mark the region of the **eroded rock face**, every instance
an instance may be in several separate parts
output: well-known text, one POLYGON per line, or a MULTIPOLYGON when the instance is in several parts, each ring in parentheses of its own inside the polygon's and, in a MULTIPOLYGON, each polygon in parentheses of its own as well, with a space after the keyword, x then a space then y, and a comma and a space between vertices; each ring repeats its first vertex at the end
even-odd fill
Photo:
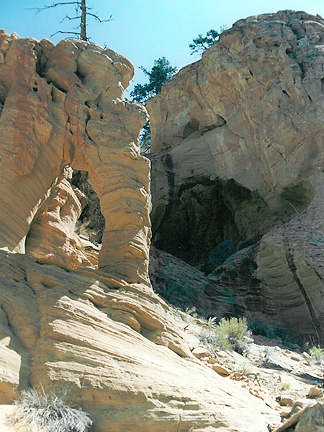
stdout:
MULTIPOLYGON (((139 154, 138 133, 148 116, 141 105, 125 101, 123 94, 133 74, 133 67, 125 58, 110 50, 105 50, 95 44, 84 43, 76 40, 62 41, 57 46, 46 40, 20 39, 15 35, 8 36, 3 31, 0 35, 0 95, 2 110, 0 120, 1 153, 0 188, 0 247, 12 251, 25 253, 26 234, 30 233, 27 250, 28 254, 50 258, 57 254, 59 248, 63 255, 68 251, 67 260, 71 259, 71 250, 77 248, 76 242, 71 246, 54 245, 52 253, 48 233, 40 241, 41 249, 35 243, 35 235, 39 236, 50 213, 53 221, 48 221, 47 227, 57 225, 58 218, 72 228, 74 221, 65 219, 62 193, 66 185, 60 185, 66 165, 88 172, 90 183, 100 198, 102 212, 106 221, 103 244, 99 257, 99 267, 132 282, 149 282, 147 273, 150 232, 149 162, 139 154), (32 224, 38 225, 31 229, 32 224)), ((84 265, 85 260, 75 258, 74 263, 70 260, 70 266, 84 265)))
POLYGON ((0 250, 0 331, 1 335, 0 352, 0 385, 1 403, 11 403, 19 390, 30 386, 50 392, 66 392, 68 400, 80 405, 92 416, 96 429, 101 432, 144 431, 150 432, 179 431, 217 431, 221 427, 224 431, 267 432, 267 424, 278 423, 279 415, 273 411, 261 400, 249 394, 239 383, 227 382, 214 371, 203 365, 193 357, 182 329, 185 325, 159 297, 145 284, 128 284, 105 273, 89 269, 67 270, 60 267, 37 263, 19 254, 10 254, 0 250))
POLYGON ((123 100, 123 92, 132 75, 132 67, 126 59, 96 45, 73 40, 60 42, 56 47, 50 42, 9 36, 1 32, 0 94, 3 105, 0 122, 0 251, 0 403, 11 403, 21 390, 32 386, 45 391, 63 392, 71 402, 79 404, 92 416, 96 430, 101 432, 144 431, 150 432, 236 430, 244 432, 266 432, 268 423, 278 422, 278 414, 233 382, 225 385, 218 374, 194 358, 183 330, 184 324, 162 299, 154 294, 148 279, 148 255, 150 235, 149 161, 139 155, 138 132, 147 117, 144 107, 123 100), (100 199, 100 206, 105 219, 102 250, 89 249, 89 244, 75 234, 74 226, 85 204, 85 196, 68 182, 69 166, 86 172, 90 183, 100 199), (240 418, 234 414, 242 408, 240 418), (99 263, 96 267, 96 256, 99 252, 99 263))
POLYGON ((315 17, 302 12, 283 11, 276 14, 266 14, 239 21, 221 34, 219 42, 205 52, 201 60, 184 68, 163 87, 161 94, 149 101, 148 108, 151 118, 152 150, 153 240, 156 246, 192 264, 199 264, 207 258, 209 252, 222 241, 231 239, 237 244, 248 239, 259 239, 274 226, 288 220, 306 208, 316 193, 316 178, 322 175, 323 153, 323 52, 324 22, 320 16, 315 17))
POLYGON ((215 307, 214 315, 245 315, 252 321, 289 331, 301 340, 323 343, 324 277, 322 269, 323 245, 323 214, 322 210, 324 177, 322 172, 324 156, 323 136, 324 100, 323 84, 324 44, 324 19, 301 12, 281 11, 240 20, 222 34, 219 41, 204 53, 201 60, 184 68, 163 87, 161 94, 150 100, 147 106, 151 116, 152 142, 152 182, 153 210, 152 215, 153 245, 210 274, 205 280, 200 274, 197 287, 199 306, 203 304, 202 289, 205 293, 206 312, 215 307), (220 246, 234 243, 237 252, 212 272, 212 255, 220 246))

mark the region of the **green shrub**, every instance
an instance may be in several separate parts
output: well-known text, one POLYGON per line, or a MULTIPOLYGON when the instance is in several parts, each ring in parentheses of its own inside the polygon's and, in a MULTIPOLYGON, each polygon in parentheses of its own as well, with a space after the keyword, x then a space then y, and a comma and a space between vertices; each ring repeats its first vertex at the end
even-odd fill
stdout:
POLYGON ((284 382, 283 382, 280 387, 280 391, 284 391, 289 389, 290 387, 290 383, 284 382))
POLYGON ((219 323, 215 330, 215 334, 218 341, 218 345, 223 349, 237 349, 243 340, 244 336, 247 336, 249 333, 247 325, 247 321, 245 317, 241 318, 233 317, 229 319, 222 318, 219 323))
POLYGON ((237 372, 240 373, 247 375, 252 373, 251 365, 246 362, 244 363, 243 363, 238 367, 237 372))
POLYGON ((87 432, 92 424, 92 421, 89 416, 80 409, 74 408, 64 403, 62 399, 53 394, 49 398, 45 393, 39 394, 35 389, 23 390, 21 396, 15 403, 17 406, 17 410, 14 421, 17 423, 23 424, 30 427, 35 427, 42 428, 50 432, 87 432))
POLYGON ((216 323, 217 318, 215 317, 210 317, 206 322, 207 328, 211 329, 215 329, 217 326, 217 321, 216 323))
POLYGON ((322 362, 321 361, 324 357, 324 349, 320 348, 320 346, 316 347, 314 345, 313 347, 309 349, 310 360, 313 362, 318 363, 322 362))

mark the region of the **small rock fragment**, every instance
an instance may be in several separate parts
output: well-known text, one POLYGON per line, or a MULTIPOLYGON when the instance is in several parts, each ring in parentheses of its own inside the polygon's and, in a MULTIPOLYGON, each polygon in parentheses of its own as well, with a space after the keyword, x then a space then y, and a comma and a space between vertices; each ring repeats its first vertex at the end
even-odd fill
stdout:
POLYGON ((309 398, 319 398, 323 396, 322 392, 321 391, 321 390, 316 387, 312 387, 312 389, 311 387, 307 396, 309 398))
POLYGON ((212 369, 220 375, 223 376, 229 376, 231 373, 231 371, 224 367, 216 363, 212 365, 212 369))
POLYGON ((192 352, 195 357, 199 359, 201 359, 205 357, 210 357, 211 354, 210 353, 206 348, 206 347, 199 346, 195 348, 194 349, 192 352))
POLYGON ((285 406, 292 407, 294 403, 292 399, 287 397, 283 398, 279 401, 280 406, 285 406))

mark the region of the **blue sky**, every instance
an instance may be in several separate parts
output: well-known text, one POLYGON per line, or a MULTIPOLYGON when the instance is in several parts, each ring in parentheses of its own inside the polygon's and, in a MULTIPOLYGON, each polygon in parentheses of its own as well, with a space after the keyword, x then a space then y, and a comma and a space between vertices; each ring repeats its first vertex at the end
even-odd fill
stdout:
MULTIPOLYGON (((219 30, 224 25, 230 28, 233 23, 239 19, 263 13, 270 13, 285 9, 302 10, 314 15, 318 14, 324 17, 324 0, 273 0, 269 1, 255 0, 197 0, 193 1, 187 0, 87 0, 87 6, 92 7, 92 12, 97 13, 103 19, 113 15, 113 20, 99 25, 89 17, 88 22, 88 34, 94 42, 107 46, 128 58, 133 64, 135 68, 134 82, 144 82, 144 75, 139 69, 141 65, 150 70, 155 59, 164 56, 170 61, 171 65, 180 68, 199 59, 198 55, 190 55, 189 44, 200 33, 204 34, 211 29, 219 30)), ((21 37, 33 37, 37 39, 47 38, 56 43, 64 36, 60 35, 50 37, 56 30, 70 30, 76 23, 67 21, 60 25, 61 19, 67 14, 73 15, 74 11, 73 6, 62 6, 36 14, 34 10, 26 9, 52 4, 53 0, 2 0, 1 4, 0 25, 7 33, 16 32, 21 37)))

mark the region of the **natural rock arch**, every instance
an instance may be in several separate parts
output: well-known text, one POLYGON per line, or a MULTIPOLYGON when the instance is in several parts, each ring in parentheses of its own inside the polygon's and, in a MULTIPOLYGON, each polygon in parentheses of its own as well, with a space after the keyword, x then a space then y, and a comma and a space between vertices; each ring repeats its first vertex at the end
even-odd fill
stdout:
MULTIPOLYGON (((63 204, 61 183, 66 165, 89 172, 89 182, 98 195, 106 224, 102 247, 99 257, 99 268, 130 282, 149 282, 147 273, 150 233, 149 161, 139 154, 138 134, 142 126, 147 120, 147 113, 141 105, 124 100, 124 91, 133 75, 133 68, 129 61, 111 50, 105 50, 96 44, 72 40, 63 40, 56 46, 48 40, 20 39, 15 34, 8 36, 3 31, 0 35, 0 53, 2 60, 0 67, 0 96, 3 107, 0 120, 1 152, 0 204, 0 248, 6 248, 10 251, 24 253, 26 237, 36 216, 38 224, 48 205, 52 206, 52 217, 46 228, 58 227, 62 221, 59 214, 63 204)), ((27 247, 28 254, 47 260, 76 245, 70 241, 69 246, 55 245, 55 235, 47 237, 41 253, 35 238, 27 247)), ((65 181, 64 196, 68 193, 68 186, 65 181)))

